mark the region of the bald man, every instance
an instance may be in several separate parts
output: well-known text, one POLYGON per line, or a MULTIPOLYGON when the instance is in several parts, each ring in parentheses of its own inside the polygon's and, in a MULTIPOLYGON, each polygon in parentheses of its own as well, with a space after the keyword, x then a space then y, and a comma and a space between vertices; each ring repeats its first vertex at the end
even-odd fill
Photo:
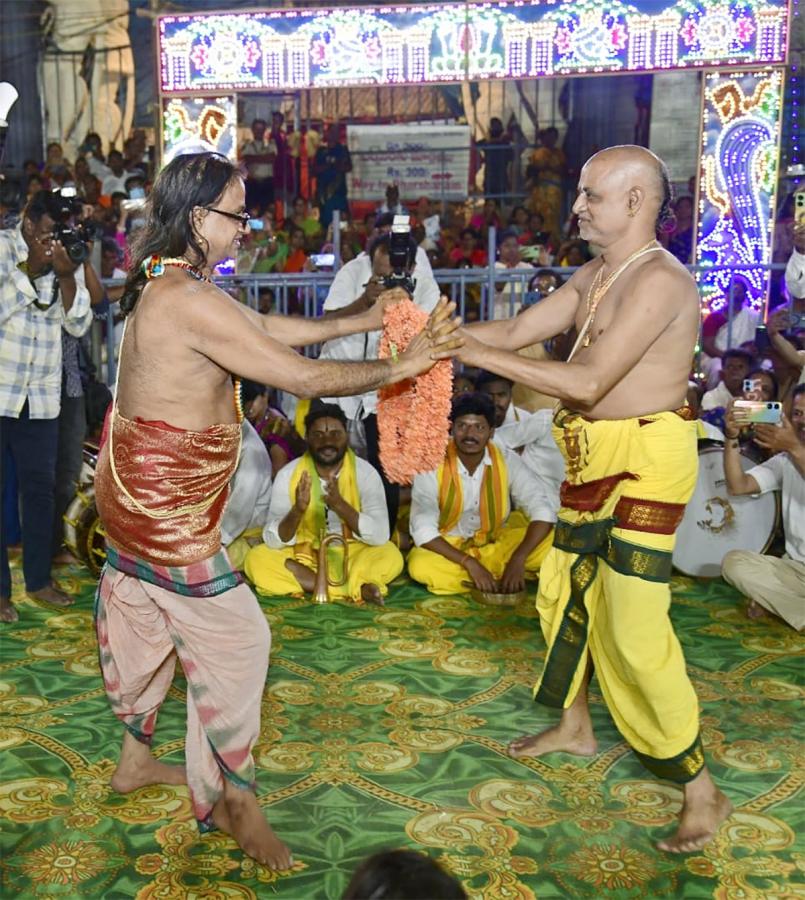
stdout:
POLYGON ((583 166, 574 207, 582 237, 602 248, 602 255, 578 269, 566 284, 515 319, 486 322, 465 330, 464 365, 485 368, 559 399, 552 431, 567 463, 554 544, 542 567, 537 604, 548 649, 544 669, 535 689, 536 701, 563 710, 558 726, 511 743, 511 756, 539 756, 557 750, 590 757, 598 751, 587 704, 588 683, 593 666, 612 718, 643 764, 656 775, 682 784, 684 801, 676 834, 658 843, 659 848, 676 853, 695 851, 710 841, 732 807, 706 770, 699 731, 697 698, 686 673, 684 658, 669 619, 671 558, 676 530, 695 485, 697 470, 696 427, 686 416, 685 397, 699 323, 699 302, 695 282, 685 268, 655 241, 657 228, 668 213, 672 193, 663 161, 644 148, 623 145, 599 152, 583 166), (517 355, 516 350, 558 335, 574 324, 580 337, 568 362, 536 361, 517 355))

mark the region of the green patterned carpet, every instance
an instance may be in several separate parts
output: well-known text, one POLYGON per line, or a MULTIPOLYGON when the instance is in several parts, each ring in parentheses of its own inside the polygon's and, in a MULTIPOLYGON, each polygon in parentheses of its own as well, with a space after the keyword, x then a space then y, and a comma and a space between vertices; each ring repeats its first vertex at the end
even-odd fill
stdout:
MULTIPOLYGON (((17 571, 15 596, 22 619, 3 631, 0 695, 2 896, 74 898, 339 898, 357 862, 377 849, 404 846, 422 849, 441 861, 463 881, 470 896, 492 900, 682 897, 733 900, 805 897, 805 811, 803 807, 802 638, 778 622, 746 620, 733 591, 721 582, 675 581, 674 618, 703 708, 704 738, 716 779, 738 808, 712 846, 683 859, 654 850, 652 842, 671 830, 681 797, 676 787, 651 780, 622 742, 593 688, 593 712, 602 752, 586 764, 555 753, 541 761, 511 761, 504 752, 508 739, 551 723, 554 715, 533 705, 529 691, 545 650, 534 611, 479 607, 466 598, 436 598, 403 581, 393 589, 385 610, 337 605, 317 607, 293 599, 263 603, 275 638, 257 758, 260 798, 271 821, 296 854, 296 871, 280 877, 245 860, 225 836, 197 837, 185 789, 153 787, 122 798, 108 788, 122 733, 107 706, 98 670, 91 614, 93 585, 83 569, 64 569, 61 584, 80 598, 67 613, 47 610, 23 600, 17 571)), ((182 761, 184 682, 179 674, 159 720, 156 753, 169 760, 182 761)))

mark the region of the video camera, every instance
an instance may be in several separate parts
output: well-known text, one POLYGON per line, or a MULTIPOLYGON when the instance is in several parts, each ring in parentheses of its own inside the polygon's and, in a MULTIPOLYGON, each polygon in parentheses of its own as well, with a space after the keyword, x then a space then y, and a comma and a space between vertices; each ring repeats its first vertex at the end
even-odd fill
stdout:
POLYGON ((413 296, 416 282, 411 276, 409 270, 415 261, 415 246, 412 241, 409 215, 395 215, 391 226, 389 250, 389 256, 392 272, 384 278, 384 285, 388 288, 402 287, 411 296, 413 296))
POLYGON ((71 227, 69 221, 81 215, 84 203, 82 199, 77 196, 74 188, 64 188, 60 191, 54 191, 50 205, 49 214, 56 224, 53 233, 53 239, 61 242, 73 264, 82 264, 89 256, 89 244, 99 237, 99 226, 91 220, 79 221, 76 225, 71 227))

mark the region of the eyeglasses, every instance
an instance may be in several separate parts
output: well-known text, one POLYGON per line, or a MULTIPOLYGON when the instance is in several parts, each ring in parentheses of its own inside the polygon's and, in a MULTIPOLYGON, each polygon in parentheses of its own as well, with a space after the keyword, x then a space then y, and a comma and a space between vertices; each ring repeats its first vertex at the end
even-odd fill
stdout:
POLYGON ((207 206, 200 207, 210 212, 215 212, 223 216, 227 217, 236 221, 240 224, 241 228, 245 228, 249 227, 250 217, 247 213, 235 213, 207 206))

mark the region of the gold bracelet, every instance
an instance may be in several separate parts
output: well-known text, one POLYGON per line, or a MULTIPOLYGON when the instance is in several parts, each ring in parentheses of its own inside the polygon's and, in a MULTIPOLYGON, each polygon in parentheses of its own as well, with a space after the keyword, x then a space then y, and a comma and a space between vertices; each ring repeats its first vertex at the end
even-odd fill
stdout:
POLYGON ((399 362, 398 351, 397 346, 395 342, 390 342, 389 347, 391 361, 395 364, 399 362))

